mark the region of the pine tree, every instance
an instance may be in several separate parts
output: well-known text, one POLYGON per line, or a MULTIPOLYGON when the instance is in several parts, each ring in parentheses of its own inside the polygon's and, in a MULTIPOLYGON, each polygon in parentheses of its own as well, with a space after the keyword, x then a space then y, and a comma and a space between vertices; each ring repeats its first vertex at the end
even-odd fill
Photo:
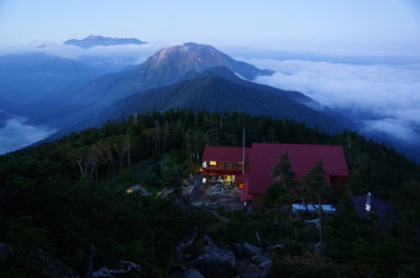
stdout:
POLYGON ((325 170, 323 169, 323 165, 322 161, 316 161, 314 165, 308 172, 306 176, 302 178, 302 182, 303 186, 307 189, 309 199, 314 203, 318 203, 319 232, 320 244, 322 248, 322 207, 321 205, 323 200, 330 198, 332 191, 330 186, 328 186, 325 177, 327 174, 325 170))

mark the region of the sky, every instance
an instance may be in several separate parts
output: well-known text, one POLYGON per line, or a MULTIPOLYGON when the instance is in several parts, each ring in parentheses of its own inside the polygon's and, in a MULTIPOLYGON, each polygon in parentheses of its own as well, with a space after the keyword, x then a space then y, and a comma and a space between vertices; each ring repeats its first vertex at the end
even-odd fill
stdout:
POLYGON ((177 1, 167 0, 142 1, 136 0, 77 0, 67 1, 45 0, 0 0, 0 46, 7 47, 22 45, 38 41, 54 41, 60 43, 71 38, 83 38, 91 34, 116 37, 135 37, 142 40, 156 43, 191 42, 204 43, 226 48, 233 47, 256 48, 267 51, 283 51, 341 55, 419 55, 420 43, 420 0, 320 0, 316 1, 308 0, 285 1, 275 0, 246 1, 242 0, 181 0, 177 1))

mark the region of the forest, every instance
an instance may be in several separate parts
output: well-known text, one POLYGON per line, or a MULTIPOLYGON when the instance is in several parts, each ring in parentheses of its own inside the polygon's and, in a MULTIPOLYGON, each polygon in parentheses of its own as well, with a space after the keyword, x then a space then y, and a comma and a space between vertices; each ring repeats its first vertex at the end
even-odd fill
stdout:
MULTIPOLYGON (((247 242, 263 248, 281 243, 285 246, 271 255, 273 263, 270 276, 278 277, 418 277, 420 270, 420 167, 411 160, 395 151, 392 147, 366 139, 354 131, 346 130, 336 134, 328 134, 289 119, 281 120, 266 116, 251 116, 243 113, 231 112, 224 113, 186 110, 169 110, 162 113, 155 111, 138 114, 122 119, 108 122, 99 129, 89 129, 69 135, 56 141, 42 144, 0 156, 0 277, 49 277, 46 272, 28 261, 35 249, 50 253, 82 277, 86 271, 86 262, 92 245, 97 251, 93 268, 113 266, 123 259, 142 265, 139 277, 169 277, 174 271, 174 266, 187 265, 188 261, 177 253, 176 246, 196 230, 201 235, 208 235, 219 246, 228 248, 235 243, 247 242), (322 218, 323 248, 316 247, 319 237, 318 230, 302 216, 290 216, 275 204, 279 199, 267 197, 265 210, 250 212, 218 209, 216 213, 230 221, 222 221, 207 210, 191 206, 188 199, 179 193, 189 176, 198 173, 201 163, 200 158, 205 145, 242 146, 243 127, 246 131, 246 145, 250 146, 252 142, 326 144, 343 146, 350 175, 346 182, 347 192, 345 196, 331 196, 337 207, 337 214, 322 218), (351 196, 368 192, 395 206, 399 212, 398 217, 389 225, 382 225, 376 215, 360 220, 352 206, 351 196), (144 197, 140 192, 126 194, 126 188, 139 183, 153 194, 144 197), (159 197, 163 189, 173 187, 175 192, 165 197, 159 197)), ((190 247, 192 254, 199 254, 202 245, 196 243, 190 247)))

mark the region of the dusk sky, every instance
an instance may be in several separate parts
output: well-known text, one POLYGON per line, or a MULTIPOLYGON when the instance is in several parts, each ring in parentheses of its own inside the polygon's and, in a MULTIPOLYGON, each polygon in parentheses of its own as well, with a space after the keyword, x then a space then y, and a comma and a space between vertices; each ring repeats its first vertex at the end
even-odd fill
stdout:
POLYGON ((0 47, 7 47, 28 44, 35 41, 53 41, 59 43, 71 38, 83 38, 91 34, 116 37, 134 37, 151 42, 178 43, 191 41, 219 46, 236 46, 268 50, 316 53, 334 55, 390 55, 419 56, 420 42, 420 1, 414 0, 341 0, 319 1, 305 0, 289 1, 267 0, 256 1, 220 0, 203 1, 183 0, 179 1, 161 0, 148 1, 126 0, 117 1, 101 0, 79 0, 67 1, 45 0, 30 1, 20 0, 0 0, 0 47))

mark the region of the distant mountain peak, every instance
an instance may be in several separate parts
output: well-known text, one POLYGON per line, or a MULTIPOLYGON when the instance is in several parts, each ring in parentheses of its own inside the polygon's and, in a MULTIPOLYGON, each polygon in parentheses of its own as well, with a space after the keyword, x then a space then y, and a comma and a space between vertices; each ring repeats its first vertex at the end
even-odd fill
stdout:
POLYGON ((147 43, 142 41, 135 38, 119 38, 105 37, 98 35, 94 35, 92 34, 81 40, 75 39, 71 39, 64 42, 64 44, 71 45, 79 46, 79 47, 87 49, 90 48, 97 46, 106 46, 121 45, 134 44, 141 45, 147 43))
POLYGON ((227 68, 231 71, 251 80, 260 75, 271 75, 273 71, 259 69, 249 64, 243 62, 237 61, 213 47, 213 46, 189 42, 183 44, 165 48, 159 51, 154 55, 148 58, 140 67, 141 75, 147 80, 152 80, 156 78, 156 83, 169 85, 178 82, 187 73, 192 71, 201 72, 213 67, 217 67, 222 66, 227 68))
POLYGON ((86 38, 84 39, 94 39, 100 37, 98 38, 102 38, 102 36, 99 36, 91 34, 92 35, 90 35, 86 38))

